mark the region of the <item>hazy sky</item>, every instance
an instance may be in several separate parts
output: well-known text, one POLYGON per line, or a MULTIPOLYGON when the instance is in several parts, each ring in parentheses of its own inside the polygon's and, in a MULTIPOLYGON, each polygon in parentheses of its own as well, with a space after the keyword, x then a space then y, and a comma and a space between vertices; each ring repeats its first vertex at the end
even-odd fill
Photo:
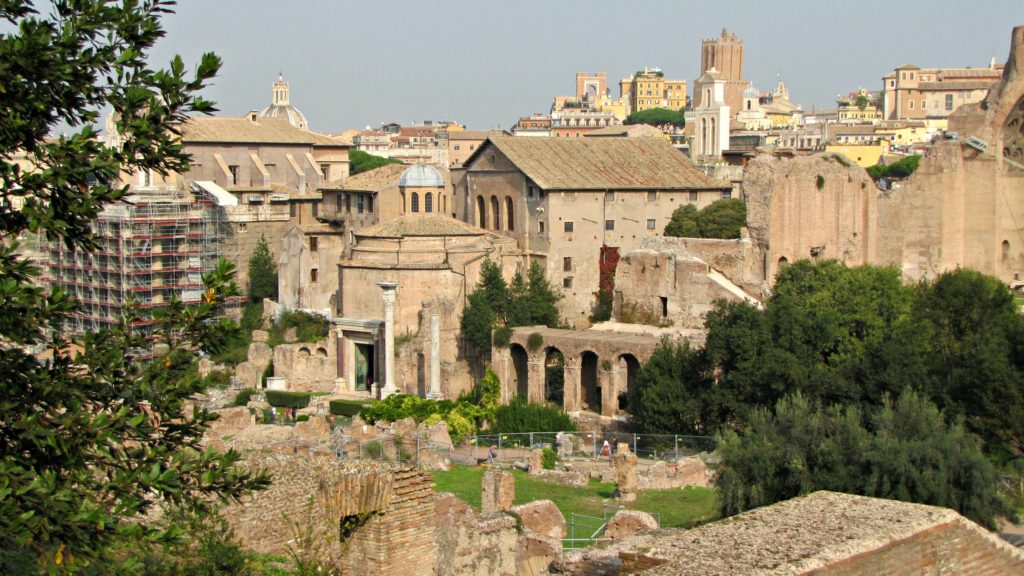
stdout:
POLYGON ((745 43, 744 75, 760 90, 771 89, 779 76, 788 84, 792 100, 805 108, 834 106, 835 95, 859 88, 880 89, 882 76, 904 62, 927 66, 987 66, 994 55, 999 63, 1007 59, 1011 27, 1024 24, 1024 0, 796 0, 711 2, 623 1, 360 0, 180 0, 177 13, 164 18, 168 34, 153 53, 159 63, 178 52, 193 67, 203 51, 214 51, 225 60, 220 74, 206 95, 217 102, 222 114, 237 115, 269 105, 271 85, 280 71, 290 83, 292 103, 306 115, 313 130, 332 132, 392 122, 454 119, 475 129, 511 126, 520 115, 548 111, 553 96, 574 94, 575 71, 607 71, 613 96, 618 97, 618 80, 645 66, 660 66, 668 79, 687 79, 690 91, 698 70, 701 39, 719 35, 723 27, 738 34, 745 43))

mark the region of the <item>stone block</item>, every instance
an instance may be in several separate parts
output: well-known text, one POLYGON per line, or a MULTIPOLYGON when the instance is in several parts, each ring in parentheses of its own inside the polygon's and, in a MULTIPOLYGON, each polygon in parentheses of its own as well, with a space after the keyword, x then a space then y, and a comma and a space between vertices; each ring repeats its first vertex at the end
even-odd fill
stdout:
POLYGON ((432 471, 438 470, 443 471, 448 471, 450 467, 450 461, 445 457, 437 453, 427 450, 420 452, 417 458, 418 469, 432 471))
POLYGON ((658 523, 653 516, 645 512, 630 510, 619 510, 607 524, 604 536, 610 539, 616 540, 659 529, 658 523))
POLYGON ((207 358, 201 358, 198 363, 198 373, 201 378, 205 378, 215 369, 216 365, 213 361, 207 358))
POLYGON ((531 576, 548 573, 548 567, 561 555, 563 548, 561 539, 537 534, 527 530, 519 542, 519 547, 516 560, 518 576, 531 576))
POLYGON ((297 329, 293 327, 285 330, 283 337, 286 342, 291 343, 297 341, 297 329))
POLYGON ((309 420, 296 422, 294 429, 294 436, 308 438, 328 438, 331 432, 329 423, 323 417, 311 417, 309 420))
POLYGON ((248 361, 253 364, 262 368, 269 364, 273 358, 273 352, 269 345, 264 342, 254 342, 256 341, 250 343, 247 355, 248 361))
POLYGON ((528 457, 528 473, 531 475, 541 475, 544 471, 542 459, 542 449, 535 449, 530 450, 528 457))
POLYGON ((515 495, 515 484, 513 475, 508 472, 492 469, 485 472, 482 482, 482 503, 481 507, 482 513, 487 514, 509 510, 512 506, 515 495))
POLYGON ((255 417, 246 406, 225 408, 216 411, 219 416, 217 423, 218 427, 231 428, 244 428, 255 424, 255 417))
POLYGON ((269 339, 269 333, 264 330, 253 330, 251 334, 251 342, 266 343, 269 339))
POLYGON ((257 367, 248 361, 237 364, 235 368, 235 377, 242 383, 243 387, 252 388, 260 388, 260 379, 262 375, 263 367, 257 367))
POLYGON ((620 443, 617 452, 612 458, 612 466, 615 474, 616 484, 616 494, 618 498, 624 502, 630 502, 635 501, 638 488, 637 470, 638 462, 637 456, 629 451, 628 445, 620 443))
POLYGON ((523 527, 540 535, 560 540, 564 538, 566 533, 566 521, 561 512, 551 500, 539 500, 513 507, 511 511, 518 516, 523 527))

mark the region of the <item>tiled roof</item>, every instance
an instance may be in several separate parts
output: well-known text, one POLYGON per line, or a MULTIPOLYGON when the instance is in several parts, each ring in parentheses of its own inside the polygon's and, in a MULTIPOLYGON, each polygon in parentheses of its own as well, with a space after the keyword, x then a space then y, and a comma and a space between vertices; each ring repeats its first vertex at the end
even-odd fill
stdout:
POLYGON ((449 140, 484 140, 488 138, 490 134, 490 131, 463 130, 461 131, 453 131, 448 133, 449 140))
POLYGON ((247 117, 195 117, 188 120, 181 127, 182 142, 187 143, 254 143, 277 144, 304 144, 322 146, 350 146, 351 144, 342 140, 296 128, 283 118, 259 118, 255 123, 247 117))
POLYGON ((548 190, 711 189, 729 188, 729 183, 713 180, 695 168, 688 158, 662 138, 549 138, 493 137, 466 162, 467 166, 490 145, 494 146, 541 188, 548 190))
POLYGON ((918 90, 925 90, 942 91, 945 90, 953 91, 966 90, 979 90, 990 89, 997 80, 991 79, 980 79, 978 80, 949 80, 937 82, 922 82, 918 84, 918 90))
POLYGON ((635 125, 626 125, 610 126, 590 131, 583 135, 586 137, 660 137, 664 138, 665 134, 659 129, 645 124, 637 124, 635 125))
POLYGON ((396 185, 403 171, 409 167, 404 164, 389 164, 351 176, 345 180, 333 181, 321 187, 322 189, 335 190, 343 190, 377 192, 390 185, 396 185))
POLYGON ((405 214, 394 219, 355 231, 356 237, 391 238, 398 238, 414 236, 483 236, 489 234, 486 230, 459 220, 439 214, 405 214))

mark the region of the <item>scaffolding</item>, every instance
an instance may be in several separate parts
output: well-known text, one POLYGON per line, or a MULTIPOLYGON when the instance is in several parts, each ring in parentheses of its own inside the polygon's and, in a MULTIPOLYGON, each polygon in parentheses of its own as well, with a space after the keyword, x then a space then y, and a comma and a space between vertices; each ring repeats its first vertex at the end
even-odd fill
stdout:
POLYGON ((97 247, 94 251, 71 250, 60 241, 48 243, 45 252, 45 279, 51 287, 61 288, 79 302, 80 308, 62 328, 63 335, 74 338, 118 323, 127 302, 134 302, 141 316, 132 324, 141 334, 148 335, 153 329, 152 311, 171 302, 176 297, 187 304, 199 302, 203 294, 203 275, 213 270, 221 253, 223 230, 222 210, 214 198, 200 187, 165 189, 137 189, 103 210, 92 226, 97 247))

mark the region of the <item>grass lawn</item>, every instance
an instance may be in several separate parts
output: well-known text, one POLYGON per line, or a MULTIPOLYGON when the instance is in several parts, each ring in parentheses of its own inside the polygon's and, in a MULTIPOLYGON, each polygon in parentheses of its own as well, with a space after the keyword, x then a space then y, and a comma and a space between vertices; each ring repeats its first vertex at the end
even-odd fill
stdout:
MULTIPOLYGON (((640 492, 636 502, 623 504, 611 499, 615 486, 610 483, 603 483, 592 480, 586 489, 549 483, 518 470, 514 470, 516 489, 515 503, 520 504, 535 500, 546 499, 552 500, 567 519, 570 513, 601 517, 603 509, 603 500, 609 500, 609 505, 659 514, 662 527, 686 527, 717 518, 717 498, 714 489, 691 487, 683 489, 653 490, 640 492)), ((479 510, 481 503, 481 483, 485 467, 452 466, 448 472, 433 471, 436 492, 452 492, 479 510)))

